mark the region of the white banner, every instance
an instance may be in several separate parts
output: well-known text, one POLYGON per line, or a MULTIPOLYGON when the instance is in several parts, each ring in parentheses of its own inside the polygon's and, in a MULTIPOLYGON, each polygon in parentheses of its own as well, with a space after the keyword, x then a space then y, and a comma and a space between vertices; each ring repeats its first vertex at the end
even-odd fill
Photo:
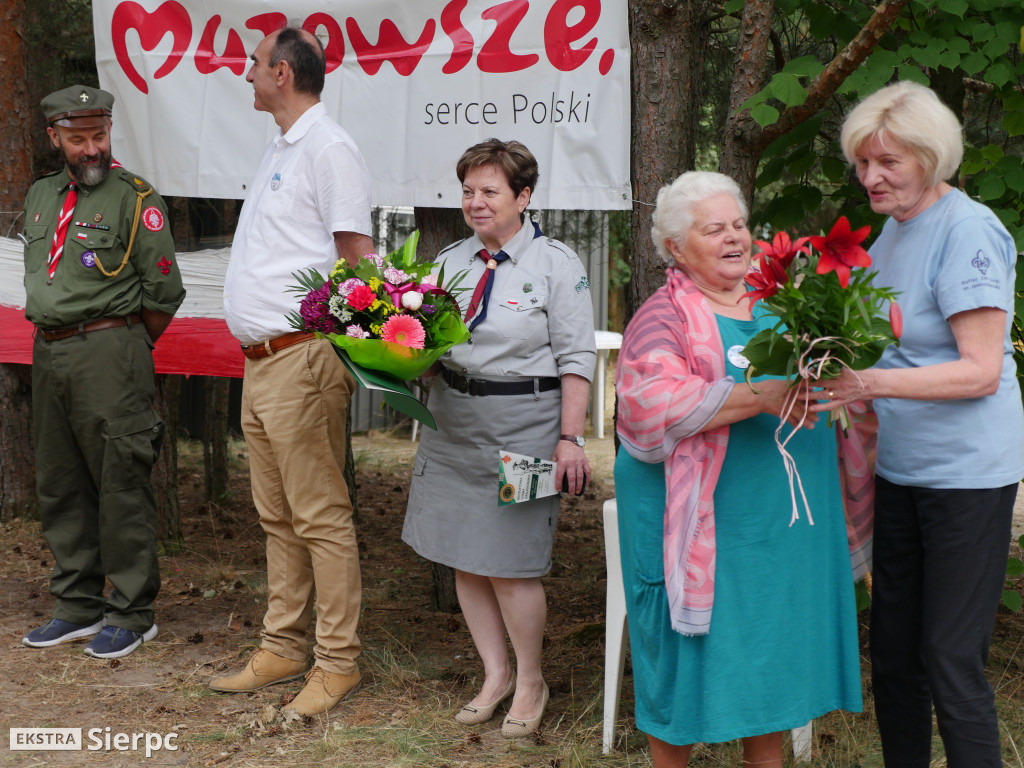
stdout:
POLYGON ((316 0, 92 0, 100 85, 115 95, 112 152, 125 165, 148 177, 164 195, 243 198, 265 145, 279 130, 268 113, 254 113, 252 86, 245 81, 250 56, 266 33, 291 20, 316 33, 326 45, 328 72, 322 98, 329 111, 356 140, 371 170, 374 204, 459 207, 461 192, 454 170, 456 160, 467 147, 490 136, 523 141, 538 158, 541 175, 531 208, 629 209, 630 67, 626 0, 316 0))

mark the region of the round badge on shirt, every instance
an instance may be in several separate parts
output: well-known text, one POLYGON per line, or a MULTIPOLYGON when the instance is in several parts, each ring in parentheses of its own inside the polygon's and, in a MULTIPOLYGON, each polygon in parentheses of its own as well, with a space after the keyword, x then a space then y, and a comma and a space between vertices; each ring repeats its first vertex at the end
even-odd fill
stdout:
POLYGON ((95 265, 95 253, 92 251, 86 251, 82 253, 80 259, 82 264, 87 268, 93 268, 95 265))
POLYGON ((740 369, 746 369, 750 364, 749 360, 742 354, 744 347, 739 345, 734 345, 727 351, 727 357, 731 364, 740 369))
POLYGON ((157 207, 151 206, 143 211, 141 217, 143 223, 146 229, 153 232, 158 232, 162 230, 164 225, 164 218, 162 212, 157 207))

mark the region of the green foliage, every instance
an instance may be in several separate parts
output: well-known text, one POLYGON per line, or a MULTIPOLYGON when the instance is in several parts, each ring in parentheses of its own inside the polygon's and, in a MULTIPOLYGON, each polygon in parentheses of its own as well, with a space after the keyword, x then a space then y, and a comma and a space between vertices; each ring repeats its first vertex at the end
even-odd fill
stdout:
MULTIPOLYGON (((1002 593, 1002 604, 1012 611, 1020 611, 1024 602, 1024 597, 1021 590, 1024 586, 1024 563, 1019 557, 1011 556, 1008 561, 1006 572, 1007 577, 1005 587, 1002 593)), ((1016 540, 1020 550, 1024 553, 1024 534, 1016 540)))
POLYGON ((630 232, 630 211, 614 211, 608 213, 609 241, 609 281, 611 289, 618 290, 627 285, 631 277, 631 270, 626 255, 628 251, 630 232))
MULTIPOLYGON (((755 229, 782 229, 821 224, 844 212, 856 227, 868 222, 877 230, 882 219, 872 213, 841 152, 838 141, 839 128, 846 113, 860 99, 895 79, 910 79, 929 85, 944 93, 939 80, 967 82, 967 94, 948 100, 966 126, 965 160, 961 170, 965 192, 992 208, 1014 237, 1019 249, 1024 248, 1024 97, 1019 90, 1024 71, 1020 48, 1024 19, 1019 0, 913 0, 868 58, 841 84, 835 97, 813 119, 771 143, 762 154, 751 221, 755 229)), ((834 56, 859 33, 872 12, 872 3, 864 0, 838 0, 832 3, 778 2, 773 28, 785 48, 774 53, 785 64, 768 74, 766 86, 742 105, 761 126, 773 125, 787 108, 804 103, 811 82, 834 56)))

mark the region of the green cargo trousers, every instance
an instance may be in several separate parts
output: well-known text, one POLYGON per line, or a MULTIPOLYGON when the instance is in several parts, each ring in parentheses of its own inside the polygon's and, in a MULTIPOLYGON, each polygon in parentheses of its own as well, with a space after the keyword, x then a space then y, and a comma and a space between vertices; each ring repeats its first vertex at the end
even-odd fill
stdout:
POLYGON ((155 387, 151 340, 143 324, 94 331, 50 343, 37 333, 33 349, 33 431, 37 488, 43 533, 56 562, 51 577, 51 591, 57 600, 52 616, 76 624, 92 624, 104 615, 108 624, 141 633, 154 624, 153 603, 160 585, 157 545, 157 517, 150 475, 158 453, 164 426, 152 407, 155 387), (104 600, 105 580, 113 587, 104 600))

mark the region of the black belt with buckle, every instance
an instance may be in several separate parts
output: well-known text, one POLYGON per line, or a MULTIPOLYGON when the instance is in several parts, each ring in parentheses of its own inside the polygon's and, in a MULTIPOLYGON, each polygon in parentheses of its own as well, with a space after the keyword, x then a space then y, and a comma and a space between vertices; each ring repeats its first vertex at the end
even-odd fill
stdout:
POLYGON ((473 396, 504 395, 519 395, 539 393, 556 389, 561 386, 560 377, 541 377, 526 379, 518 381, 492 381, 469 378, 454 372, 447 368, 442 366, 441 371, 442 376, 448 385, 461 393, 473 396))

